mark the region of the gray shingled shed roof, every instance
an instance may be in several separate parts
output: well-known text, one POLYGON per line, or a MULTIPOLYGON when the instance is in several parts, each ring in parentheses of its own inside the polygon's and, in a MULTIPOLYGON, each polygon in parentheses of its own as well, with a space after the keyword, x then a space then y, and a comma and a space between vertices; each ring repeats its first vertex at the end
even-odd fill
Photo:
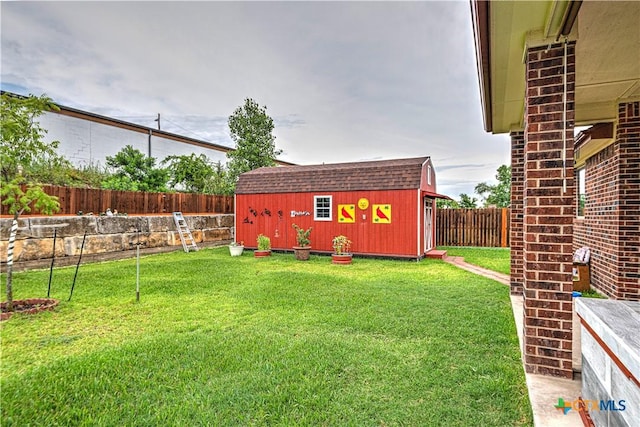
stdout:
POLYGON ((409 189, 419 189, 421 184, 422 166, 430 157, 376 161, 299 166, 265 167, 241 174, 236 186, 236 194, 283 193, 333 191, 378 190, 409 189))

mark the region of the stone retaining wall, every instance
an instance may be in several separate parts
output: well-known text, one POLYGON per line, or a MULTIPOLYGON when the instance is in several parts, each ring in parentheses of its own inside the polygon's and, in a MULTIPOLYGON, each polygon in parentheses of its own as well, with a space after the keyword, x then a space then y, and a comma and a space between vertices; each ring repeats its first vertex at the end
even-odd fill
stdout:
MULTIPOLYGON (((87 255, 123 251, 134 250, 139 239, 142 248, 150 248, 181 245, 172 216, 122 216, 113 217, 99 216, 76 216, 30 217, 19 218, 19 228, 14 251, 14 261, 19 262, 52 257, 54 229, 57 229, 56 258, 61 257, 79 255, 82 244, 83 236, 87 232, 83 253, 87 255)), ((234 214, 217 214, 213 215, 183 215, 197 243, 231 240, 234 235, 234 214)), ((12 220, 3 218, 0 222, 0 261, 6 263, 8 241, 12 220)))

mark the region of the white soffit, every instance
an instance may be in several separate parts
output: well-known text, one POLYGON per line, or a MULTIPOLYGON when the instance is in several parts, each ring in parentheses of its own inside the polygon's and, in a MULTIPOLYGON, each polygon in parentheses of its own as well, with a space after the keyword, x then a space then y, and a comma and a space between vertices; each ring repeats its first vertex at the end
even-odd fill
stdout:
MULTIPOLYGON (((617 113, 617 102, 640 99, 640 1, 610 2, 583 1, 572 34, 576 36, 576 125, 615 120, 617 113)), ((507 133, 522 125, 525 87, 525 67, 523 61, 523 54, 526 46, 541 45, 549 41, 554 41, 557 33, 558 16, 567 6, 567 1, 497 2, 490 3, 490 58, 492 115, 493 133, 507 133)))
POLYGON ((581 124, 615 119, 617 115, 617 103, 626 100, 638 100, 640 93, 640 2, 600 2, 584 1, 577 20, 579 38, 576 47, 576 123, 581 124))

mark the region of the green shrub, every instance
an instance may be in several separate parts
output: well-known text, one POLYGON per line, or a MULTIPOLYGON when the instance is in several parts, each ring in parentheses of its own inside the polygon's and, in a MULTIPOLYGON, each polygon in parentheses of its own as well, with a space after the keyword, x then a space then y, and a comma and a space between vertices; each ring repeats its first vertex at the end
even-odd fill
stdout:
POLYGON ((258 250, 263 251, 267 251, 271 249, 271 247, 270 238, 262 234, 258 234, 257 240, 258 250))
POLYGON ((300 227, 294 223, 295 224, 291 224, 296 231, 296 237, 297 245, 300 247, 305 247, 310 246, 311 242, 309 237, 313 227, 308 228, 310 229, 305 230, 300 227))

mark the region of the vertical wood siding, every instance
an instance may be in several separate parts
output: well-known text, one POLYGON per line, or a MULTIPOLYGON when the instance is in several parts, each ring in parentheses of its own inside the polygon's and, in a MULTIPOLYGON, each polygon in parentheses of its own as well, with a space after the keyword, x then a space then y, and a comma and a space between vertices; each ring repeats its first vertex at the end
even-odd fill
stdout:
POLYGON ((247 247, 256 247, 256 236, 261 233, 271 238, 272 249, 281 250, 289 250, 296 245, 294 223, 305 229, 314 227, 310 237, 312 250, 329 252, 333 251, 331 243, 334 236, 344 234, 352 241, 352 253, 406 257, 416 257, 424 255, 417 252, 418 245, 424 245, 417 240, 420 231, 416 229, 419 199, 415 190, 388 191, 314 192, 236 195, 236 241, 242 241, 247 247), (314 196, 332 196, 332 221, 314 221, 314 196), (375 204, 391 204, 391 224, 377 224, 372 222, 372 209, 375 204), (338 223, 338 207, 342 204, 355 204, 355 223, 338 223), (368 199, 369 207, 364 211, 358 207, 358 202, 362 197, 368 199), (290 211, 309 212, 308 216, 292 216, 290 211))

